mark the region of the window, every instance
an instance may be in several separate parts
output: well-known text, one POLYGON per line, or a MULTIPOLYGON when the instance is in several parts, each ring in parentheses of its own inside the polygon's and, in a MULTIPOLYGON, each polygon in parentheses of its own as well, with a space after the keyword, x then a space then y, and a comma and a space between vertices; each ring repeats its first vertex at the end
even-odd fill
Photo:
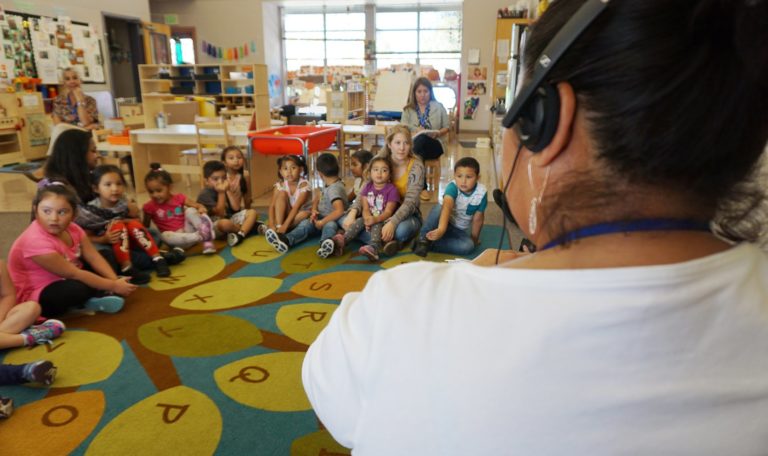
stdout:
POLYGON ((290 72, 312 71, 308 67, 317 67, 321 69, 328 66, 357 66, 362 67, 364 63, 365 13, 361 12, 341 13, 284 13, 283 39, 285 47, 286 70, 290 72))
POLYGON ((376 68, 381 69, 394 64, 404 64, 431 65, 443 75, 447 67, 458 71, 460 67, 462 30, 462 17, 460 9, 455 10, 422 10, 380 11, 376 13, 376 68))

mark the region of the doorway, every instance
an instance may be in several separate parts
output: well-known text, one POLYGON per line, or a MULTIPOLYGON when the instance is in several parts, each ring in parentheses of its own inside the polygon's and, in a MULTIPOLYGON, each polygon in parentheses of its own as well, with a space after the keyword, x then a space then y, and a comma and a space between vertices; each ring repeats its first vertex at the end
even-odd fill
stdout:
POLYGON ((135 18, 129 18, 105 15, 104 18, 110 62, 111 87, 114 98, 134 98, 140 101, 140 82, 138 74, 138 65, 146 62, 140 21, 135 18))

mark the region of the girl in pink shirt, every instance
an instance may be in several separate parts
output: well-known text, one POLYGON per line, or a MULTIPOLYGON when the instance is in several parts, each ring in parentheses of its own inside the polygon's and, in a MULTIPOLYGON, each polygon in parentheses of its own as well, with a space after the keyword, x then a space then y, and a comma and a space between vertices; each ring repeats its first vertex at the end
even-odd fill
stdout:
POLYGON ((9 257, 9 272, 17 288, 16 297, 18 301, 34 300, 40 303, 43 315, 52 316, 64 314, 71 306, 113 313, 119 311, 123 307, 124 299, 104 292, 125 296, 136 290, 136 285, 130 283, 127 278, 118 278, 103 257, 99 254, 81 228, 72 222, 76 212, 77 197, 71 188, 62 184, 52 184, 39 189, 33 203, 33 212, 36 218, 12 245, 9 257), (83 262, 87 262, 93 272, 83 269, 83 262))

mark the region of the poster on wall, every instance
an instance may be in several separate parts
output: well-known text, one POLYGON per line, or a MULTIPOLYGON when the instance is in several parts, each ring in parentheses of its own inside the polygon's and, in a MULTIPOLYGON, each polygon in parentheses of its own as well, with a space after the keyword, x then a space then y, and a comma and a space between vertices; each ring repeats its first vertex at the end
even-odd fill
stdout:
POLYGON ((59 74, 64 69, 70 67, 76 70, 83 81, 101 83, 105 82, 100 40, 96 32, 90 25, 72 23, 67 17, 62 16, 57 19, 46 17, 30 18, 29 22, 37 74, 42 80, 44 84, 54 84, 59 83, 59 74))
POLYGON ((487 67, 483 66, 472 66, 471 64, 468 68, 469 77, 468 78, 469 81, 485 81, 487 78, 487 67))
POLYGON ((478 96, 486 94, 486 86, 485 82, 468 82, 467 87, 467 96, 478 96))
POLYGON ((469 97, 464 103, 464 111, 463 118, 466 120, 474 120, 476 115, 477 109, 479 105, 479 97, 469 97))
POLYGON ((34 65, 33 48, 30 35, 28 29, 24 27, 24 17, 4 12, 0 16, 0 45, 2 45, 2 51, 0 55, 0 79, 4 79, 8 82, 15 77, 26 76, 35 77, 36 73, 34 65))

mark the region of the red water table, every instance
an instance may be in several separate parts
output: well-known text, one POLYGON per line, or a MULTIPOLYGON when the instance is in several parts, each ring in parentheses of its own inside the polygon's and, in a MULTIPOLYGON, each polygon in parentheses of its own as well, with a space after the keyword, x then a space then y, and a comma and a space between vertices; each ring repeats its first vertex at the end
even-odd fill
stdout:
POLYGON ((309 164, 309 155, 329 148, 336 140, 339 132, 340 126, 289 125, 248 133, 248 149, 249 155, 255 152, 268 155, 302 155, 306 163, 309 164))

